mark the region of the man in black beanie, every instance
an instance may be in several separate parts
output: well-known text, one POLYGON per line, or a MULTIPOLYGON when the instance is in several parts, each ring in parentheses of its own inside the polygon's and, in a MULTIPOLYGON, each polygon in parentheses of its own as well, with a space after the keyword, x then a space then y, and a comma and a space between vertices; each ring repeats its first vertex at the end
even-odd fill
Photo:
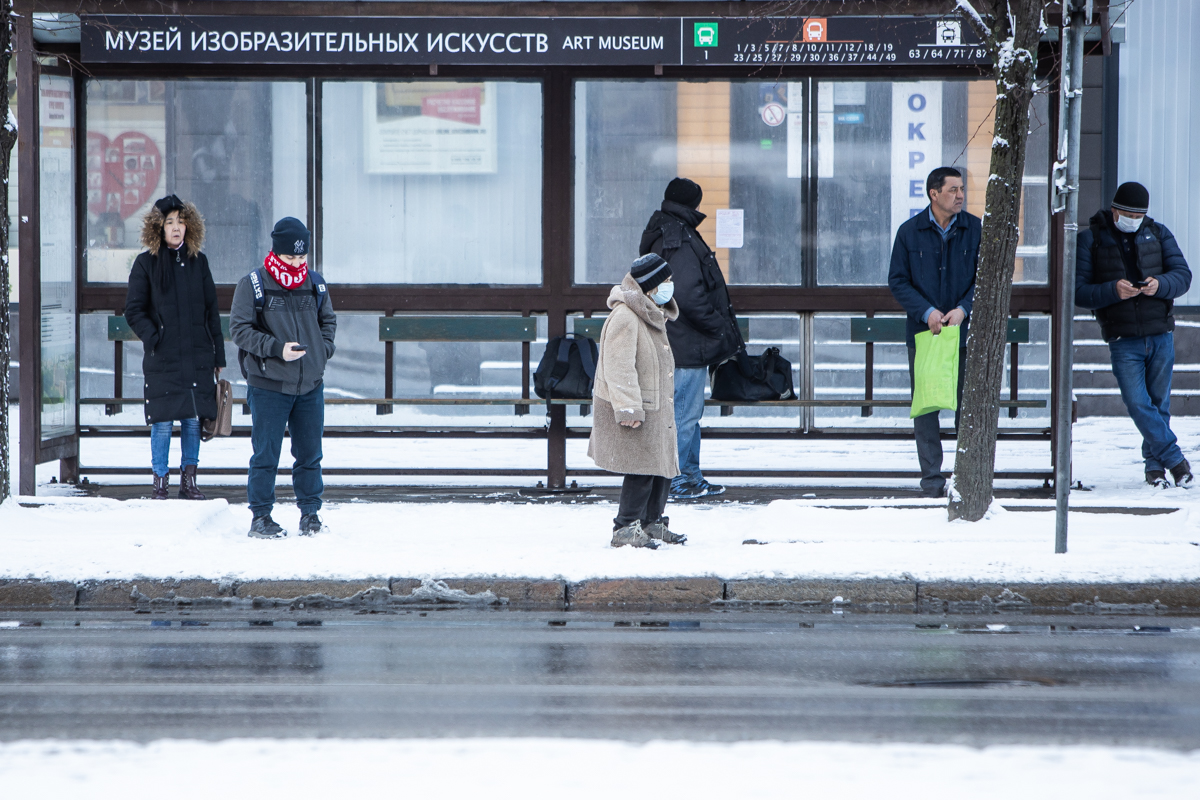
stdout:
POLYGON ((1170 427, 1170 394, 1174 361, 1172 300, 1188 292, 1191 272, 1173 234, 1163 225, 1148 217, 1149 191, 1141 184, 1127 181, 1118 188, 1109 209, 1101 209, 1090 219, 1088 229, 1078 233, 1075 304, 1093 310, 1109 348, 1111 361, 1124 404, 1143 438, 1142 450, 1146 482, 1159 490, 1170 487, 1165 474, 1169 470, 1177 487, 1191 488, 1194 477, 1170 427))
POLYGON ((715 255, 696 229, 707 216, 697 210, 703 195, 701 186, 690 180, 676 176, 667 186, 661 208, 652 215, 641 238, 639 253, 643 255, 653 252, 669 262, 675 287, 674 298, 679 308, 679 317, 667 323, 667 332, 675 360, 674 396, 680 475, 672 482, 671 498, 683 499, 722 494, 724 488, 707 482, 701 473, 699 459, 701 436, 700 422, 704 409, 704 391, 709 367, 720 363, 735 355, 743 345, 724 279, 715 255))

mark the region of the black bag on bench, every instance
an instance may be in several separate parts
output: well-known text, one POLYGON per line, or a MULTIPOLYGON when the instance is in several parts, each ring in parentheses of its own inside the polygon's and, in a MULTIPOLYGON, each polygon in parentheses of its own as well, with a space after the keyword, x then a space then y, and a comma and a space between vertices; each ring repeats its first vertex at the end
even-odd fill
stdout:
POLYGON ((542 399, 554 398, 563 399, 591 399, 598 355, 598 347, 592 339, 574 334, 549 339, 542 358, 534 374, 534 389, 537 396, 542 399))
POLYGON ((795 397, 792 375, 792 364, 781 356, 779 348, 769 347, 760 356, 749 356, 745 349, 739 350, 735 356, 714 367, 711 374, 711 399, 719 401, 752 402, 791 399, 795 397))

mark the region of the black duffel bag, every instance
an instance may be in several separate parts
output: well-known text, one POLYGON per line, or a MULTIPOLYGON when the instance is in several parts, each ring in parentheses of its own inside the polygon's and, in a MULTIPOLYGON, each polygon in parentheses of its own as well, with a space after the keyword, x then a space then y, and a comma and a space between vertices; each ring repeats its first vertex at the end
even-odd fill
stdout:
POLYGON ((534 391, 540 399, 556 398, 561 399, 591 399, 598 355, 597 345, 592 339, 574 334, 554 337, 549 340, 542 358, 534 374, 534 391))
POLYGON ((713 368, 711 376, 711 399, 719 401, 750 402, 791 399, 795 397, 792 375, 792 364, 781 356, 779 348, 769 347, 760 356, 750 356, 743 348, 733 357, 713 368))

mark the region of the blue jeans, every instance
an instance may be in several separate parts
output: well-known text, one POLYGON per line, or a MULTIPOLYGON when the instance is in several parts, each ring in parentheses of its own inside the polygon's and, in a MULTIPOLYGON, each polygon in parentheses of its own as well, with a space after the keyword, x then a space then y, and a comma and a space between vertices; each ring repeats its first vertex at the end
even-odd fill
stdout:
POLYGON ((247 399, 252 415, 251 439, 253 454, 250 460, 247 490, 249 506, 255 517, 270 514, 275 501, 275 485, 285 428, 290 434, 292 455, 295 461, 292 470, 293 488, 301 514, 316 513, 322 506, 323 483, 321 471, 323 426, 324 420, 323 386, 319 385, 305 395, 290 395, 250 386, 247 390, 247 399))
POLYGON ((1123 401, 1135 425, 1143 437, 1142 451, 1146 471, 1169 469, 1183 462, 1184 456, 1170 427, 1170 395, 1174 359, 1173 334, 1169 332, 1154 336, 1118 339, 1109 343, 1111 362, 1123 401))
POLYGON ((700 421, 704 411, 704 393, 708 370, 703 368, 676 368, 674 372, 674 402, 680 475, 673 480, 672 486, 677 487, 685 482, 694 484, 703 480, 700 465, 701 430, 700 421))
MULTIPOLYGON (((152 468, 155 475, 160 477, 167 476, 169 469, 169 451, 174 421, 154 422, 151 427, 151 450, 152 468)), ((197 465, 200 442, 200 422, 197 417, 180 420, 181 434, 181 447, 182 453, 180 471, 185 467, 197 465)))

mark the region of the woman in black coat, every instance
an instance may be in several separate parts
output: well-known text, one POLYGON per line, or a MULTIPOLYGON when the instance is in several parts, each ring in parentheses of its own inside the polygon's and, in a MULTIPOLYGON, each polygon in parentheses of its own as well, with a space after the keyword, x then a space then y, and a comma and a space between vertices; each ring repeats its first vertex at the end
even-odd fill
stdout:
POLYGON ((196 486, 201 420, 217 418, 215 382, 226 362, 216 291, 206 256, 200 250, 204 235, 204 222, 195 206, 171 194, 157 201, 144 218, 140 242, 148 249, 135 259, 129 280, 124 318, 143 344, 145 416, 151 427, 151 457, 154 476, 153 500, 168 498, 168 461, 171 433, 175 419, 181 423, 181 499, 206 499, 196 486))

